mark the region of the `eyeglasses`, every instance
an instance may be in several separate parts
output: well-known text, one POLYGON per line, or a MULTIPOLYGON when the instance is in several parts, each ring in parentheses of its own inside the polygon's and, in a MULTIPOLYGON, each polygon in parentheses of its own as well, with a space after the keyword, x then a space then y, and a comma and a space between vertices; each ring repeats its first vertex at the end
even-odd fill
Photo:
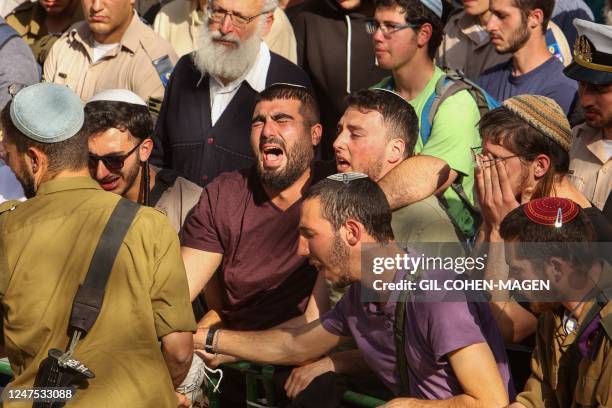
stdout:
POLYGON ((124 165, 125 160, 141 146, 142 141, 132 149, 124 155, 99 156, 89 153, 89 164, 90 168, 94 169, 98 167, 99 161, 102 161, 105 167, 110 171, 118 171, 122 169, 124 165))
POLYGON ((481 168, 490 166, 490 164, 500 161, 504 161, 515 157, 519 157, 519 155, 513 155, 505 157, 496 157, 492 159, 486 159, 480 152, 482 147, 473 147, 469 149, 471 149, 472 153, 473 163, 476 167, 481 168))
POLYGON ((407 28, 416 28, 421 26, 421 24, 411 23, 404 24, 384 23, 380 23, 375 20, 368 20, 366 23, 366 30, 368 34, 373 35, 380 29, 384 37, 388 39, 391 38, 392 34, 400 30, 407 28))
POLYGON ((221 23, 225 18, 225 16, 229 16, 233 26, 239 29, 243 29, 252 21, 258 17, 264 14, 270 13, 270 10, 264 11, 256 15, 249 17, 243 16, 230 11, 225 10, 221 8, 215 8, 207 7, 207 15, 210 21, 217 23, 221 23))

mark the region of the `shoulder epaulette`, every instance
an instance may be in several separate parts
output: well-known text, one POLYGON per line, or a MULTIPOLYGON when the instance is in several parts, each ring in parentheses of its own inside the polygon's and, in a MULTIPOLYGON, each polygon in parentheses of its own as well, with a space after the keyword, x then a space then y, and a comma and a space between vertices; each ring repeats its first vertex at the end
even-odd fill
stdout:
POLYGON ((0 204, 0 214, 4 213, 8 211, 14 211, 21 202, 22 201, 14 200, 10 200, 4 202, 0 204))
POLYGON ((150 112, 156 115, 159 115, 160 111, 161 111, 162 101, 161 99, 153 97, 149 97, 147 102, 148 108, 150 112))

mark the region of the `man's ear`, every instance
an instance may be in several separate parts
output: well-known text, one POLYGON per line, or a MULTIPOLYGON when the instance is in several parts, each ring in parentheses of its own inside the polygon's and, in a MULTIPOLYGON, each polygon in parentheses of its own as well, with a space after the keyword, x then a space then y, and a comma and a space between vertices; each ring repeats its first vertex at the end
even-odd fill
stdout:
POLYGON ((345 223, 344 227, 346 231, 345 235, 347 243, 351 246, 357 245, 361 240, 362 233, 361 228, 362 227, 360 223, 353 219, 348 219, 345 223))
POLYGON ((549 157, 543 154, 539 154, 535 159, 533 163, 534 165, 534 175, 536 179, 543 178, 550 169, 551 162, 549 157))
POLYGON ((320 142, 322 137, 322 126, 320 123, 314 124, 316 125, 311 126, 311 142, 313 146, 317 146, 320 142))
POLYGON ((391 164, 395 164, 400 162, 403 158, 405 154, 405 148, 406 148, 404 140, 400 139, 392 139, 389 143, 387 147, 388 151, 388 157, 387 161, 391 164))
POLYGON ((33 175, 39 175, 46 170, 47 166, 47 158, 45 154, 41 151, 35 147, 29 147, 25 153, 26 157, 26 163, 30 169, 33 175))
POLYGON ((274 21, 274 11, 270 11, 263 16, 261 17, 265 18, 265 21, 263 29, 261 34, 263 38, 264 37, 270 32, 272 25, 274 21))
POLYGON ((154 144, 151 138, 146 138, 141 144, 139 150, 139 158, 141 162, 147 161, 151 155, 154 144))
POLYGON ((545 268, 549 275, 554 281, 556 283, 560 282, 563 277, 562 259, 555 257, 550 257, 545 264, 545 268))
POLYGON ((424 23, 419 29, 417 33, 417 43, 419 47, 427 47, 433 33, 433 28, 431 24, 429 23, 424 23))
POLYGON ((535 29, 541 27, 544 19, 544 15, 542 10, 538 8, 536 8, 531 11, 528 16, 528 25, 530 29, 535 29))

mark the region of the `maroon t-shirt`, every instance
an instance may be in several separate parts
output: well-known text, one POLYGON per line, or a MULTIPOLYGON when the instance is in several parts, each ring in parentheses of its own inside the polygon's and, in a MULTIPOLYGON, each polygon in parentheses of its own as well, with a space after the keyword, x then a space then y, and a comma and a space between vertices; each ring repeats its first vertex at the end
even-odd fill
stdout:
POLYGON ((301 199, 284 211, 275 206, 267 196, 253 168, 221 174, 205 187, 199 201, 192 214, 185 222, 182 245, 195 249, 223 254, 222 264, 218 272, 223 294, 223 304, 221 316, 228 328, 239 330, 258 330, 272 327, 303 313, 316 280, 316 270, 308 264, 307 259, 296 254, 299 236, 298 226, 300 217, 301 199))

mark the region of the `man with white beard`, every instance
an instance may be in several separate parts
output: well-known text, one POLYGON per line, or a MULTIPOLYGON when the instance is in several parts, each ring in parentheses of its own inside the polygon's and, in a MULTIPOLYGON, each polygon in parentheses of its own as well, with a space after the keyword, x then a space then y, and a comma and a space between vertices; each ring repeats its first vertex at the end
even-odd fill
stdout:
POLYGON ((153 164, 176 170, 190 180, 202 186, 206 185, 221 173, 251 166, 254 161, 249 139, 251 120, 256 95, 268 86, 275 83, 290 83, 310 87, 310 82, 304 71, 284 58, 271 52, 261 38, 269 31, 273 21, 273 10, 278 5, 276 0, 210 0, 205 15, 205 29, 201 29, 198 50, 181 58, 176 66, 167 88, 154 135, 155 149, 151 159, 153 164))

